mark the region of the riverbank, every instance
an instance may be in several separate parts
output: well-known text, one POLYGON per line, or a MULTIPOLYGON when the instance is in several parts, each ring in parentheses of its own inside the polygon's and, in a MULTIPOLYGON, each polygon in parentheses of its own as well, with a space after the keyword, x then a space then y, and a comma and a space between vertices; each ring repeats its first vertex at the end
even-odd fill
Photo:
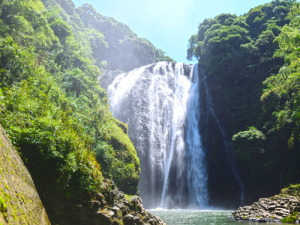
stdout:
POLYGON ((300 224, 300 185, 291 185, 289 188, 283 189, 279 195, 276 195, 269 198, 261 198, 256 202, 249 206, 244 206, 239 208, 233 212, 233 217, 237 220, 241 221, 262 222, 272 223, 281 222, 296 223, 300 224))

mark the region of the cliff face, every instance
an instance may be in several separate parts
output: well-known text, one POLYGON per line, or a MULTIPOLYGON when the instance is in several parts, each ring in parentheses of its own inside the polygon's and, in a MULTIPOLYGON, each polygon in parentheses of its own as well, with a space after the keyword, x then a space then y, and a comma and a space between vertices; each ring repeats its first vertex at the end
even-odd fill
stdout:
POLYGON ((50 224, 45 210, 34 185, 32 178, 17 152, 13 147, 4 130, 0 127, 0 201, 0 224, 29 224, 46 225, 50 224))

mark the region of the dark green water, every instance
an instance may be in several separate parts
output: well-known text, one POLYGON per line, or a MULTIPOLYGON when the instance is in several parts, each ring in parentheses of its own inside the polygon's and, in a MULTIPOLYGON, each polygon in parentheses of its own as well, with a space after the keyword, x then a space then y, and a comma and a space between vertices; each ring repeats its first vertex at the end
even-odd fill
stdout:
MULTIPOLYGON (((230 218, 232 211, 212 210, 150 210, 153 214, 161 218, 168 225, 256 225, 260 223, 240 222, 236 221, 230 218)), ((270 225, 273 223, 268 223, 270 225)), ((284 224, 279 224, 282 225, 284 224)))

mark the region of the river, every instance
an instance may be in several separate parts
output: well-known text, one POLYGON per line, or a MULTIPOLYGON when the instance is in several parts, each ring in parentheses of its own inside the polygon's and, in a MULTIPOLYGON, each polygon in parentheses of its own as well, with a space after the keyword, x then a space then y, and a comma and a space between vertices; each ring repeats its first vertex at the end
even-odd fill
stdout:
MULTIPOLYGON (((150 210, 150 212, 159 217, 168 225, 256 225, 261 223, 239 222, 232 219, 231 216, 232 211, 218 210, 172 210, 157 209, 153 210, 150 210)), ((278 225, 278 223, 268 223, 268 225, 278 225)), ((280 225, 284 225, 282 222, 280 225)))

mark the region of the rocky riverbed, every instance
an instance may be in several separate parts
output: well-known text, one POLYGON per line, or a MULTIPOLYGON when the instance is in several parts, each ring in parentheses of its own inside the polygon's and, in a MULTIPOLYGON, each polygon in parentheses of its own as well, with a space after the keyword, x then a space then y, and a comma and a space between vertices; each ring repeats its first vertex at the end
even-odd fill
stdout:
POLYGON ((300 185, 293 185, 286 189, 283 189, 280 194, 269 198, 262 198, 258 201, 249 206, 244 206, 239 208, 233 213, 233 217, 237 220, 243 221, 262 222, 281 222, 300 223, 300 200, 299 189, 300 185))

